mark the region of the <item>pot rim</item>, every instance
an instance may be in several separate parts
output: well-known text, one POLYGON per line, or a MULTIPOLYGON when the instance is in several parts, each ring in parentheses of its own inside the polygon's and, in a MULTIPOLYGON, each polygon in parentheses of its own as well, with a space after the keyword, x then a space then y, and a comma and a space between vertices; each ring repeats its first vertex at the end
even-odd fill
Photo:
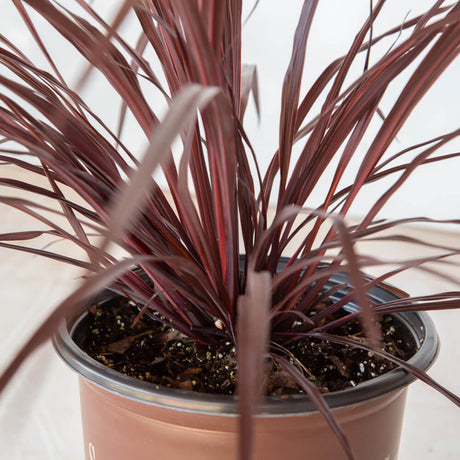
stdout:
MULTIPOLYGON (((234 416, 238 415, 237 396, 209 394, 163 387, 127 376, 111 369, 98 362, 85 353, 72 339, 72 335, 85 314, 84 308, 71 318, 62 321, 53 338, 53 346, 62 359, 83 378, 115 394, 143 403, 159 407, 204 414, 234 416)), ((407 386, 417 378, 399 367, 387 373, 359 384, 353 388, 330 393, 323 395, 330 408, 345 407, 383 396, 407 386)), ((439 350, 439 339, 433 322, 426 312, 405 312, 393 314, 409 331, 418 349, 408 363, 423 371, 429 369, 435 360, 439 350)), ((318 411, 307 395, 293 395, 286 399, 278 396, 267 396, 260 408, 260 417, 278 416, 289 416, 318 411)), ((367 292, 374 301, 381 302, 395 300, 399 298, 388 286, 376 285, 367 292)), ((331 284, 342 283, 346 276, 339 273, 330 278, 331 284)), ((357 308, 350 304, 350 309, 357 308)), ((107 291, 97 298, 106 295, 107 291)))

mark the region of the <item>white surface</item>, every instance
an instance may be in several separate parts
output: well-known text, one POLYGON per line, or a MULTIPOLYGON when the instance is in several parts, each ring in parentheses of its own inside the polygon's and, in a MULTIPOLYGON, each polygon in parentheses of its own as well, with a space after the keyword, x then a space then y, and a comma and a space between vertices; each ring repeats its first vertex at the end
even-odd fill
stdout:
MULTIPOLYGON (((55 356, 52 347, 48 346, 33 357, 11 384, 6 395, 0 402, 0 460, 79 460, 83 459, 76 376, 55 356)), ((2 319, 0 326, 0 369, 4 366, 15 349, 46 311, 64 297, 78 281, 77 274, 73 268, 17 252, 2 250, 0 268, 0 300, 2 319)), ((422 383, 414 383, 410 389, 401 445, 400 460, 452 460, 460 458, 458 443, 460 420, 460 410, 433 390, 422 383)), ((442 312, 432 315, 437 325, 442 342, 441 355, 429 373, 450 390, 460 395, 460 348, 457 334, 460 321, 460 311, 452 312, 442 312)), ((393 283, 413 294, 421 294, 453 288, 443 281, 424 274, 409 275, 405 274, 393 283)), ((0 233, 15 228, 25 228, 29 220, 11 210, 0 207, 0 212, 3 218, 0 224, 0 233)), ((407 234, 452 245, 460 243, 460 235, 436 233, 407 229, 407 234)), ((417 255, 395 249, 394 254, 385 251, 386 258, 417 255)), ((374 253, 382 252, 380 247, 372 247, 374 253)), ((458 268, 451 273, 460 279, 458 268)), ((67 252, 74 256, 72 249, 68 247, 67 252)))
MULTIPOLYGON (((60 361, 49 346, 41 350, 14 381, 4 399, 0 400, 0 460, 79 460, 83 458, 77 384, 76 376, 60 361)), ((417 382, 410 388, 401 445, 400 460, 454 460, 459 458, 458 438, 460 422, 460 410, 451 403, 424 384, 417 382)), ((454 325, 459 325, 460 312, 445 312, 433 315, 442 339, 442 349, 440 357, 430 373, 448 388, 460 395, 460 348, 454 325)), ((0 300, 2 307, 8 302, 11 295, 15 296, 16 288, 21 289, 21 298, 28 291, 29 299, 24 305, 36 307, 37 290, 28 290, 24 284, 15 282, 11 275, 1 272, 0 285, 9 287, 2 289, 0 300)), ((55 273, 50 271, 42 275, 43 281, 42 288, 45 292, 53 286, 55 273)), ((7 312, 5 324, 15 325, 18 312, 16 307, 9 312, 2 308, 2 315, 7 312)), ((5 342, 3 334, 0 346, 4 350, 5 342)), ((31 280, 38 275, 30 272, 31 280)))

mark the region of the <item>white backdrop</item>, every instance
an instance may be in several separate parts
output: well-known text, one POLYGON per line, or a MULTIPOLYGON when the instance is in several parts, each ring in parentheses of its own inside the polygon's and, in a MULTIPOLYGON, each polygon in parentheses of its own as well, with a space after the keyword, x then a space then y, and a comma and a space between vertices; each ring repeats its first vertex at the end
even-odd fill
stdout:
MULTIPOLYGON (((256 118, 254 109, 251 104, 245 124, 263 170, 277 146, 281 88, 284 72, 289 62, 291 46, 296 23, 302 4, 302 0, 261 0, 255 12, 244 28, 243 58, 245 63, 256 64, 258 68, 262 113, 260 123, 256 118)), ((460 203, 460 187, 458 181, 460 160, 451 160, 442 164, 421 168, 413 177, 383 209, 382 216, 392 218, 423 215, 443 219, 455 217, 460 203)), ((359 28, 369 13, 369 0, 320 0, 310 36, 305 69, 305 88, 314 81, 321 71, 330 61, 346 52, 359 28)), ((460 62, 458 59, 428 93, 423 102, 412 115, 392 148, 392 152, 460 127, 460 93, 459 88, 460 62)), ((69 82, 75 81, 81 72, 82 62, 71 46, 65 44, 53 30, 38 20, 37 24, 56 61, 63 70, 69 82)), ((42 60, 33 41, 10 2, 3 0, 0 18, 0 30, 37 62, 42 60)), ((413 17, 434 4, 434 0, 388 0, 375 27, 375 35, 404 21, 406 17, 413 17)), ((115 127, 118 104, 114 105, 114 94, 95 80, 85 91, 92 105, 107 123, 115 127)), ((361 215, 379 192, 378 185, 367 188, 365 195, 358 200, 351 212, 356 215, 361 215)), ((129 124, 127 144, 135 151, 141 152, 145 141, 143 135, 134 131, 134 124, 129 124)), ((120 1, 95 0, 94 5, 108 18, 120 1)), ((382 102, 382 110, 386 114, 402 86, 392 86, 389 92, 389 97, 382 102)), ((327 179, 318 186, 308 205, 315 206, 324 195, 327 179)), ((460 151, 460 142, 451 143, 446 151, 460 151)), ((392 38, 375 51, 384 51, 393 43, 392 38)), ((127 26, 124 30, 133 38, 136 33, 127 26)), ((346 183, 352 182, 354 177, 352 172, 346 176, 346 183)), ((254 1, 245 3, 246 13, 251 9, 254 1)), ((73 4, 73 0, 62 0, 63 5, 73 4)), ((362 146, 363 152, 369 143, 364 141, 362 146)), ((381 187, 389 186, 388 180, 381 187)))
MULTIPOLYGON (((262 112, 262 119, 258 132, 256 122, 250 125, 250 132, 256 134, 251 137, 258 153, 267 152, 271 154, 278 140, 277 120, 280 104, 280 91, 284 72, 289 62, 292 37, 297 18, 303 2, 299 0, 280 2, 276 0, 263 0, 245 30, 245 61, 257 64, 259 72, 262 112)), ((411 215, 427 215, 438 218, 451 218, 456 216, 460 201, 460 160, 452 160, 443 164, 421 168, 385 207, 382 212, 384 217, 395 218, 411 215)), ((312 83, 329 62, 345 53, 350 46, 355 35, 369 13, 369 0, 321 0, 319 4, 310 35, 305 68, 305 82, 312 83)), ((425 99, 409 119, 393 147, 395 151, 460 127, 460 60, 457 60, 427 94, 425 99)), ((388 0, 375 26, 374 36, 403 22, 407 14, 409 18, 421 13, 434 4, 433 0, 388 0)), ((359 216, 378 193, 378 187, 371 187, 352 210, 359 216)), ((390 87, 389 98, 383 100, 381 108, 387 114, 392 99, 397 96, 401 86, 390 87)), ((450 144, 449 151, 460 151, 460 142, 450 144)), ((316 192, 314 198, 324 196, 324 184, 316 192)), ((379 49, 386 49, 392 44, 393 38, 379 49)), ((353 175, 348 175, 348 182, 353 181, 353 175)))
MULTIPOLYGON (((12 400, 1 401, 7 417, 0 417, 0 460, 80 460, 82 456, 81 432, 75 378, 48 348, 43 356, 35 357, 31 364, 47 366, 33 373, 28 370, 16 380, 11 389, 12 400), (32 408, 28 407, 32 394, 23 390, 31 380, 39 391, 32 408)), ((288 63, 294 26, 302 2, 298 0, 260 0, 259 7, 245 29, 244 61, 257 64, 259 69, 262 115, 261 124, 257 123, 253 111, 248 113, 247 127, 261 163, 276 150, 278 131, 277 122, 283 73, 288 63)), ((12 350, 10 338, 21 339, 15 332, 22 326, 32 327, 36 322, 32 321, 72 290, 68 280, 74 277, 60 266, 52 266, 45 259, 31 258, 18 252, 3 251, 0 267, 0 305, 5 305, 0 325, 1 367, 7 362, 4 355, 12 350), (13 267, 23 267, 18 274, 13 267)), ((400 457, 404 459, 439 460, 458 459, 459 409, 419 381, 411 388, 404 428, 400 457)), ((327 62, 345 52, 368 10, 369 0, 321 0, 313 27, 307 56, 306 81, 312 82, 327 62)), ((460 163, 456 161, 418 173, 384 210, 386 217, 426 214, 441 218, 456 217, 460 202, 460 187, 457 180, 460 163)), ((460 98, 458 87, 460 68, 458 61, 429 93, 424 104, 414 113, 405 130, 398 136, 401 148, 458 127, 460 98)), ((458 312, 433 314, 442 340, 441 356, 430 373, 438 381, 459 395, 460 377, 458 363, 460 358, 456 328, 451 326, 458 323, 458 312)), ((36 47, 9 0, 0 0, 0 33, 4 34, 34 60, 40 60, 36 47)), ((45 33, 44 37, 69 82, 76 81, 81 68, 81 59, 39 20, 37 26, 45 33)), ((401 22, 411 9, 411 16, 435 2, 425 0, 388 0, 378 31, 401 22)), ((113 94, 96 83, 84 92, 100 114, 109 124, 117 121, 113 94)), ((414 295, 445 288, 441 280, 409 277, 399 284, 414 295)), ((9 231, 8 222, 18 230, 27 229, 2 210, 0 222, 2 232, 9 231)), ((133 131, 130 135, 129 144, 140 151, 144 142, 142 136, 133 131)), ((111 0, 95 0, 95 5, 109 12, 119 1, 111 0)), ((444 241, 445 235, 439 234, 437 243, 456 245, 456 234, 444 241)), ((74 0, 60 0, 65 6, 74 0)), ((450 150, 460 150, 457 142, 450 150)), ((358 214, 364 209, 358 206, 354 211, 358 214)), ((323 192, 319 189, 315 195, 321 196, 323 192)))

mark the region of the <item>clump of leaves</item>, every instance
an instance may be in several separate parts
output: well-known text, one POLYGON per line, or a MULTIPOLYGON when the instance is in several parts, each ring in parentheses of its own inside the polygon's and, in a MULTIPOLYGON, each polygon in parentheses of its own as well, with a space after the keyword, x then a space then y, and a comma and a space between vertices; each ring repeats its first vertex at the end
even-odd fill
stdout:
MULTIPOLYGON (((324 320, 353 300, 358 306, 358 313, 347 313, 348 320, 358 314, 369 339, 365 344, 343 339, 347 344, 379 351, 379 335, 375 314, 460 307, 460 293, 452 292, 373 305, 365 291, 404 270, 422 267, 432 259, 442 261, 459 253, 458 248, 436 246, 437 256, 400 262, 375 279, 365 279, 361 271, 380 261, 355 255, 357 241, 384 238, 383 231, 407 222, 432 221, 422 217, 393 221, 376 220, 381 209, 417 167, 453 157, 459 153, 436 155, 437 150, 459 135, 458 129, 389 156, 388 150, 406 120, 435 81, 457 56, 460 43, 460 5, 445 6, 437 1, 429 11, 379 36, 373 36, 373 27, 386 1, 377 1, 346 55, 329 64, 306 92, 301 86, 308 36, 318 1, 306 0, 302 8, 281 93, 279 140, 267 171, 261 172, 243 122, 251 92, 258 99, 256 69, 241 64, 242 1, 156 0, 125 0, 110 26, 85 0, 74 0, 72 10, 48 0, 12 0, 49 64, 49 71, 37 65, 13 43, 0 34, 1 96, 0 117, 1 161, 48 182, 47 187, 13 178, 0 178, 0 185, 53 199, 59 207, 51 208, 20 197, 0 196, 1 202, 35 217, 46 229, 0 234, 0 246, 25 251, 80 266, 95 273, 50 316, 21 351, 0 380, 1 389, 27 354, 47 338, 59 320, 106 285, 143 306, 141 311, 155 310, 178 331, 206 345, 229 341, 237 344, 239 360, 243 433, 242 453, 246 452, 264 358, 267 353, 296 378, 320 408, 352 457, 351 450, 318 392, 280 352, 285 342, 307 337, 340 340, 327 332, 337 324, 324 320), (88 61, 88 68, 76 87, 81 87, 95 68, 121 98, 120 125, 113 131, 65 81, 35 27, 36 15, 45 20, 88 61), (368 184, 390 178, 394 182, 370 207, 357 226, 346 226, 344 219, 353 203, 368 184), (383 115, 378 107, 389 86, 412 64, 414 69, 366 149, 362 142, 373 119, 383 115), (75 243, 88 257, 75 260, 50 247, 40 249, 26 243, 47 234, 75 243), (133 118, 149 142, 141 157, 123 144, 122 128, 127 115, 133 118), (327 284, 332 274, 346 271, 350 282, 345 295, 316 314, 311 314, 319 303, 335 292, 327 284), (315 209, 305 207, 317 185, 334 161, 336 165, 323 203, 315 209), (138 41, 132 46, 117 31, 126 17, 137 22, 138 41), (375 44, 403 32, 411 32, 378 58, 370 53, 375 44), (350 185, 344 187, 342 178, 361 148, 365 149, 350 185), (162 122, 158 107, 151 102, 152 91, 162 95, 169 109, 162 122), (351 67, 364 55, 364 72, 352 83, 348 84, 351 67), (167 194, 151 174, 159 166, 167 184, 167 194), (119 260, 110 249, 115 243, 129 256, 119 260), (288 263, 280 269, 280 261, 295 240, 288 263), (178 135, 180 155, 173 155, 171 145, 178 135), (268 208, 275 201, 274 216, 268 208), (319 114, 310 113, 319 104, 319 114)), ((431 383, 459 405, 459 399, 406 364, 398 362, 431 383)), ((430 245, 403 235, 395 238, 408 244, 430 245)))

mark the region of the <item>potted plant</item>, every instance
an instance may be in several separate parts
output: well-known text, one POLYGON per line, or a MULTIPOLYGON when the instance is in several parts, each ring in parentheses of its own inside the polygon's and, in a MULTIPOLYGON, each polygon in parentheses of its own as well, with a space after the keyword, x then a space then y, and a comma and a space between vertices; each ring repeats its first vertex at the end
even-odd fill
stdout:
POLYGON ((346 55, 329 64, 306 92, 301 85, 308 37, 318 1, 304 1, 295 35, 291 58, 282 87, 278 145, 265 173, 261 172, 243 121, 251 92, 258 101, 256 69, 241 65, 242 1, 154 0, 123 2, 114 21, 109 26, 87 2, 77 0, 78 13, 46 0, 16 0, 15 4, 52 71, 36 66, 13 43, 2 36, 0 52, 2 96, 0 131, 4 146, 0 159, 49 182, 47 187, 15 179, 0 179, 0 184, 54 200, 55 209, 21 197, 0 197, 2 203, 26 212, 48 228, 0 235, 1 245, 77 265, 90 271, 82 285, 52 312, 0 377, 1 391, 24 359, 59 328, 55 341, 59 352, 80 374, 86 458, 232 458, 239 452, 240 458, 305 458, 305 451, 313 458, 396 458, 406 386, 417 376, 459 405, 460 399, 425 375, 438 350, 437 334, 423 310, 458 308, 458 291, 412 298, 385 283, 393 275, 459 254, 459 249, 417 240, 400 233, 390 237, 384 232, 410 222, 434 220, 410 217, 396 221, 378 220, 379 212, 417 167, 454 157, 456 153, 434 155, 460 133, 455 130, 394 153, 389 150, 407 118, 442 72, 457 57, 460 40, 460 4, 446 7, 437 1, 428 12, 375 37, 372 30, 386 1, 376 2, 346 55), (118 130, 111 129, 64 80, 36 29, 30 12, 40 15, 91 64, 76 86, 80 90, 94 67, 122 100, 118 130), (372 238, 435 248, 437 255, 390 263, 356 253, 355 246, 372 238), (393 181, 357 223, 344 222, 352 204, 369 184, 389 178, 393 181), (79 259, 27 243, 46 234, 75 243, 87 257, 79 259), (125 120, 134 121, 149 143, 140 158, 127 146, 122 130, 125 120), (407 68, 412 69, 396 100, 384 115, 379 106, 388 88, 407 68), (127 16, 138 24, 136 45, 125 42, 118 29, 127 16), (319 206, 308 207, 310 196, 324 176, 331 183, 319 206), (377 57, 373 55, 374 45, 404 35, 377 57), (363 55, 363 72, 350 83, 351 69, 363 55), (387 268, 375 279, 362 274, 377 264, 387 268), (164 191, 152 174, 161 167, 168 192, 164 191), (351 184, 343 184, 344 173, 351 168, 355 171, 351 184), (158 110, 169 107, 162 122, 158 110), (373 120, 381 116, 381 123, 374 131, 373 120), (271 396, 261 402, 264 387, 271 396))

